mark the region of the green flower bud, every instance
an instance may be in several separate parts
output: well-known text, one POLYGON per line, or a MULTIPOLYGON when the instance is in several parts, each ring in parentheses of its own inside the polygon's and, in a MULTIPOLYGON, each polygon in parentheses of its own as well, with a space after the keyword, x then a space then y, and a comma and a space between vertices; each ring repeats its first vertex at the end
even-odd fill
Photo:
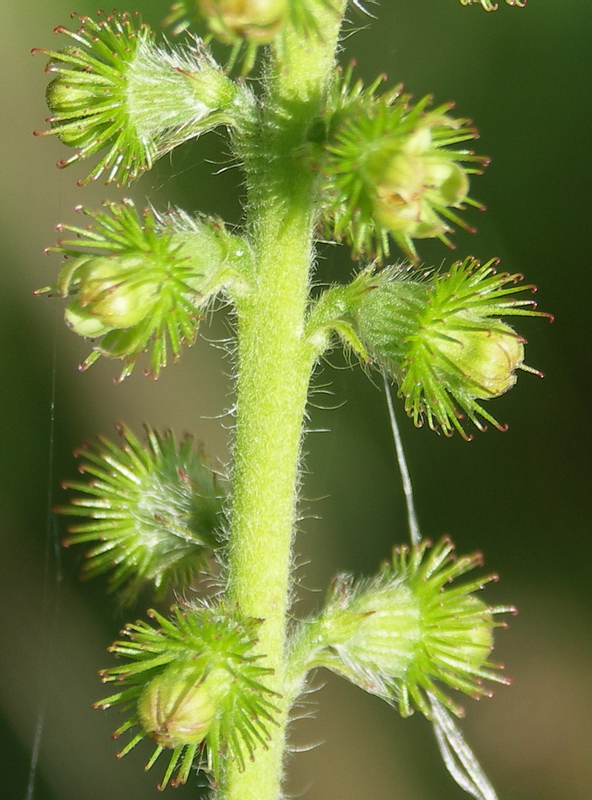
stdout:
POLYGON ((80 493, 71 499, 71 505, 56 509, 59 513, 88 519, 71 527, 64 544, 92 543, 81 575, 87 579, 110 571, 110 591, 119 590, 124 603, 131 603, 147 584, 160 595, 170 589, 194 584, 200 572, 208 572, 215 552, 225 541, 225 489, 203 453, 195 449, 193 439, 187 436, 178 446, 170 431, 162 435, 146 427, 147 446, 142 445, 127 427, 119 425, 118 430, 124 441, 123 448, 101 436, 97 445, 87 445, 80 453, 79 472, 92 476, 89 482, 67 482, 63 485, 80 493))
MULTIPOLYGON (((137 256, 96 257, 85 262, 79 272, 77 303, 100 321, 108 329, 125 329, 137 325, 152 312, 158 296, 160 281, 155 277, 152 281, 143 277, 143 272, 148 269, 147 259, 137 256)), ((75 331, 80 334, 80 329, 75 331)))
POLYGON ((388 235, 392 237, 408 257, 414 261, 418 258, 413 239, 436 237, 449 244, 450 221, 470 230, 454 211, 475 204, 469 197, 469 175, 481 169, 469 166, 472 161, 483 167, 487 160, 465 150, 454 150, 451 146, 476 137, 476 131, 463 120, 455 120, 448 115, 451 105, 443 105, 430 112, 426 111, 430 98, 425 98, 413 108, 409 95, 403 95, 398 88, 380 96, 375 95, 379 80, 366 90, 360 82, 353 84, 351 67, 336 88, 328 104, 325 122, 326 137, 318 151, 319 169, 323 179, 325 233, 336 238, 346 238, 353 247, 354 255, 367 254, 380 259, 389 254, 388 235))
POLYGON ((469 189, 469 181, 465 172, 459 165, 444 157, 423 155, 432 147, 430 129, 424 129, 397 145, 387 145, 372 156, 368 169, 369 180, 374 186, 374 218, 387 228, 391 234, 401 234, 414 238, 426 238, 444 235, 450 228, 433 210, 433 206, 458 207, 466 200, 469 189))
POLYGON ((435 330, 430 346, 443 362, 442 372, 451 387, 455 387, 457 391, 468 391, 476 398, 485 399, 498 396, 510 389, 516 382, 515 370, 522 366, 524 358, 523 340, 505 323, 492 321, 486 330, 458 330, 452 335, 435 330), (452 369, 446 369, 446 365, 453 365, 452 369))
POLYGON ((439 427, 448 435, 457 429, 464 438, 470 438, 461 425, 462 411, 480 430, 485 429, 477 415, 499 428, 504 429, 477 401, 497 397, 511 388, 516 382, 516 370, 536 371, 524 365, 524 341, 513 329, 496 317, 503 315, 541 316, 532 301, 514 299, 509 295, 532 287, 514 287, 522 276, 496 273, 493 260, 482 266, 470 257, 463 262, 455 262, 448 273, 419 273, 395 267, 377 275, 367 272, 362 277, 368 288, 362 295, 358 288, 351 298, 360 298, 350 313, 356 315, 355 328, 364 347, 373 359, 383 367, 399 385, 399 395, 404 398, 406 412, 419 427, 425 418, 432 429, 439 427))
POLYGON ((39 292, 55 290, 71 302, 66 311, 66 323, 78 334, 87 337, 105 336, 80 367, 85 370, 102 355, 125 361, 119 381, 129 375, 142 352, 151 351, 149 375, 156 378, 167 362, 168 348, 176 361, 180 355, 182 344, 193 344, 203 312, 220 291, 233 289, 237 295, 245 289, 250 253, 243 239, 229 235, 219 221, 192 218, 182 212, 169 212, 164 218, 147 209, 140 217, 131 201, 125 200, 123 204, 107 203, 108 213, 78 209, 92 218, 94 224, 88 228, 65 226, 59 229, 74 232, 75 238, 62 240, 55 249, 69 259, 61 271, 56 287, 47 287, 39 292))
POLYGON ((217 38, 226 43, 232 43, 241 39, 258 44, 270 43, 288 16, 288 0, 197 0, 199 12, 207 21, 211 31, 217 38))
POLYGON ((52 115, 48 121, 52 128, 37 135, 56 134, 65 145, 78 148, 76 155, 57 163, 60 168, 107 149, 98 164, 81 183, 97 178, 103 173, 107 173, 107 182, 127 183, 152 166, 154 161, 180 144, 221 124, 234 125, 241 106, 250 107, 250 95, 225 75, 198 39, 192 50, 170 51, 157 47, 151 29, 129 15, 114 13, 96 21, 82 16, 78 32, 56 27, 56 32, 70 37, 77 45, 57 52, 39 50, 50 58, 46 71, 57 75, 47 87, 47 102, 52 115))
POLYGON ((459 642, 456 630, 442 628, 437 634, 446 649, 451 652, 455 650, 459 659, 478 669, 486 662, 494 648, 494 642, 493 631, 496 626, 491 609, 478 598, 473 595, 467 595, 458 599, 458 612, 459 618, 471 619, 475 623, 470 629, 466 629, 463 641, 459 642))
POLYGON ((405 233, 414 231, 421 218, 422 213, 421 200, 424 190, 424 182, 425 170, 420 157, 399 151, 389 155, 379 152, 374 159, 375 169, 370 171, 375 191, 374 206, 374 216, 394 233, 405 233))
POLYGON ((91 313, 81 306, 80 302, 74 300, 68 307, 64 314, 66 324, 77 334, 86 338, 94 338, 104 336, 112 330, 112 326, 103 322, 91 313))
POLYGON ((425 191, 432 202, 440 205, 457 207, 466 199, 469 189, 469 181, 466 173, 459 165, 444 158, 426 157, 423 161, 425 180, 425 191))
POLYGON ((206 678, 190 665, 180 668, 176 665, 172 665, 147 685, 138 702, 138 714, 140 723, 150 738, 160 746, 173 749, 185 745, 198 745, 204 740, 216 714, 218 697, 227 689, 228 674, 221 670, 210 673, 206 678))
POLYGON ((396 700, 403 715, 408 716, 415 706, 431 719, 430 695, 437 698, 445 707, 460 716, 463 710, 444 691, 442 684, 475 698, 490 693, 481 685, 484 679, 507 683, 496 671, 498 667, 488 661, 493 645, 493 629, 499 626, 494 615, 514 610, 510 607, 490 607, 473 595, 495 576, 452 587, 448 584, 482 563, 479 555, 453 559, 453 545, 446 538, 430 550, 427 543, 411 548, 396 548, 392 559, 374 579, 356 582, 351 576, 339 576, 333 584, 326 608, 320 618, 313 665, 327 667, 368 691, 392 702, 396 700))
POLYGON ((52 80, 49 84, 46 90, 46 101, 49 108, 55 113, 61 113, 76 112, 82 107, 91 105, 96 99, 96 91, 92 86, 71 84, 65 83, 61 76, 52 80))
POLYGON ((132 711, 131 717, 115 732, 115 738, 137 725, 140 730, 118 755, 126 755, 139 741, 148 736, 158 745, 146 766, 149 770, 165 747, 173 751, 160 787, 185 783, 198 752, 200 765, 210 773, 213 782, 220 778, 220 756, 223 748, 225 756, 237 762, 239 769, 244 769, 246 756, 252 758, 256 748, 267 746, 269 724, 275 724, 276 708, 272 701, 275 694, 263 682, 273 672, 262 664, 263 657, 254 652, 260 621, 225 612, 222 608, 188 605, 183 608, 173 606, 173 615, 169 620, 154 611, 149 612, 159 627, 140 621, 126 626, 123 632, 129 640, 116 642, 109 650, 128 660, 126 664, 105 670, 102 674, 104 682, 114 682, 121 689, 95 706, 100 708, 121 704, 132 711))

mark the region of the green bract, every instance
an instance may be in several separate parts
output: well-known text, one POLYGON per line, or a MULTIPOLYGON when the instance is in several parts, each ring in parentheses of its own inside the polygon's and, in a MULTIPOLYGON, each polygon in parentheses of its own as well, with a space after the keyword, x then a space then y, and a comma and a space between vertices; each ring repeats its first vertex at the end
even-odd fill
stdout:
POLYGON ((336 86, 324 119, 311 132, 312 139, 317 141, 325 231, 328 236, 346 239, 352 246, 354 256, 365 254, 380 260, 389 254, 388 236, 392 238, 410 259, 418 259, 413 239, 436 237, 449 244, 450 222, 471 230, 455 211, 467 205, 479 206, 468 197, 470 174, 479 173, 488 160, 463 149, 453 149, 453 146, 476 137, 476 131, 463 120, 454 119, 448 115, 452 105, 442 105, 432 111, 426 110, 431 98, 426 97, 413 107, 410 95, 401 94, 400 86, 382 95, 375 94, 382 78, 365 90, 360 81, 353 83, 351 67, 336 86), (477 164, 478 168, 466 165, 477 164))
POLYGON ((249 260, 248 248, 242 239, 230 235, 219 221, 190 217, 182 212, 170 212, 160 217, 150 209, 139 215, 131 200, 125 200, 123 204, 107 203, 108 212, 91 212, 81 207, 77 209, 93 219, 93 226, 85 229, 69 226, 59 228, 76 234, 77 238, 61 240, 53 250, 64 253, 68 259, 60 274, 57 284, 38 291, 55 291, 71 301, 65 315, 67 324, 78 334, 87 338, 104 337, 80 367, 85 370, 101 356, 125 360, 119 381, 131 373, 139 356, 146 351, 151 350, 148 374, 156 378, 167 363, 169 349, 174 361, 178 359, 183 344, 191 345, 195 339, 201 318, 217 294, 233 286, 238 293, 245 280, 242 270, 249 260))
POLYGON ((252 757, 257 747, 267 748, 268 728, 275 723, 274 693, 262 682, 272 671, 263 665, 265 658, 254 653, 260 621, 226 613, 222 608, 189 605, 173 607, 173 615, 169 620, 152 610, 148 614, 158 622, 158 628, 142 621, 127 625, 123 632, 129 640, 115 642, 110 651, 129 660, 126 664, 101 672, 104 682, 114 682, 123 689, 95 705, 104 709, 119 704, 134 709, 130 717, 115 733, 115 738, 135 726, 141 728, 118 755, 123 756, 144 738, 150 737, 157 746, 146 767, 150 768, 165 748, 173 751, 160 788, 185 783, 198 753, 199 764, 210 773, 213 781, 219 780, 221 756, 234 760, 244 769, 245 757, 252 757))
POLYGON ((412 548, 400 547, 394 550, 392 563, 386 564, 375 578, 358 581, 347 575, 338 576, 333 583, 326 608, 320 618, 320 632, 316 641, 325 647, 312 658, 314 666, 325 666, 368 691, 398 705, 403 716, 410 716, 415 705, 431 720, 430 695, 436 697, 444 706, 460 717, 462 710, 445 692, 441 684, 475 697, 490 694, 482 684, 483 679, 507 683, 488 658, 493 646, 493 629, 501 624, 494 621, 494 615, 514 610, 510 607, 490 607, 474 596, 493 576, 477 579, 464 584, 448 585, 482 563, 479 554, 453 559, 453 545, 445 538, 429 551, 427 542, 412 548))
POLYGON ((97 165, 81 183, 107 174, 107 182, 127 183, 152 166, 154 161, 180 144, 221 124, 232 125, 236 123, 241 102, 250 105, 248 93, 225 75, 198 39, 193 40, 191 47, 171 51, 155 46, 153 30, 128 14, 113 13, 97 21, 83 16, 78 32, 59 27, 55 31, 70 37, 76 44, 59 51, 39 51, 51 57, 46 71, 56 76, 47 88, 47 102, 52 115, 49 119, 51 129, 42 133, 56 135, 67 145, 78 149, 76 154, 58 163, 60 168, 107 148, 97 165))
POLYGON ((119 424, 118 429, 125 442, 122 447, 101 436, 97 445, 88 445, 80 451, 79 472, 92 477, 88 482, 76 481, 65 482, 64 487, 81 493, 71 499, 71 505, 58 508, 59 513, 86 518, 90 520, 71 526, 65 544, 93 543, 82 571, 84 577, 89 578, 111 571, 110 590, 120 590, 124 602, 133 601, 141 588, 150 584, 160 595, 170 588, 179 588, 194 584, 200 571, 207 567, 214 553, 225 541, 224 489, 203 453, 195 448, 192 437, 186 436, 178 446, 171 432, 161 435, 146 426, 147 446, 142 445, 127 427, 119 424))
POLYGON ((495 272, 495 259, 483 265, 470 257, 463 262, 455 262, 447 273, 427 272, 423 274, 404 268, 392 268, 376 275, 369 273, 364 277, 368 289, 357 306, 357 321, 354 326, 371 357, 383 367, 397 383, 408 414, 419 427, 426 418, 430 428, 440 427, 445 434, 452 434, 455 429, 465 438, 469 438, 461 423, 463 411, 478 429, 484 429, 478 415, 497 427, 503 428, 477 401, 498 396, 514 386, 516 369, 537 372, 523 364, 524 340, 496 316, 540 316, 531 300, 516 300, 512 294, 534 288, 530 286, 516 286, 522 276, 495 272))

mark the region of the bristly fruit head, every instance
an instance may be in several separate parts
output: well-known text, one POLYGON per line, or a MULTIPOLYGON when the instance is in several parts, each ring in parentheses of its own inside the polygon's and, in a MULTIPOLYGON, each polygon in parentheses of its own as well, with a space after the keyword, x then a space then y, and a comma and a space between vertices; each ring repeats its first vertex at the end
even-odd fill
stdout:
POLYGON ((311 137, 317 147, 325 234, 336 239, 345 238, 352 246, 354 258, 363 255, 381 260, 389 254, 389 235, 412 261, 418 260, 414 239, 436 237, 450 246, 451 223, 472 230, 455 212, 468 204, 478 206, 469 196, 469 175, 481 172, 487 160, 455 145, 476 138, 476 130, 465 120, 450 117, 451 103, 427 111, 431 98, 425 97, 413 107, 410 95, 402 94, 400 87, 378 96, 377 90, 382 78, 366 89, 359 81, 353 84, 351 67, 335 88, 322 121, 311 129, 311 137))
POLYGON ((321 617, 321 632, 318 640, 324 642, 325 650, 315 656, 314 665, 327 667, 369 692, 397 704, 402 715, 409 716, 415 706, 431 720, 431 709, 428 695, 432 695, 457 716, 463 715, 462 709, 445 691, 441 684, 476 698, 490 693, 482 684, 483 679, 508 683, 498 672, 499 667, 489 661, 493 643, 493 630, 503 624, 495 621, 496 614, 514 611, 512 607, 490 607, 473 595, 496 576, 479 578, 460 585, 448 585, 482 563, 480 555, 453 558, 453 546, 447 538, 430 549, 428 542, 412 547, 395 548, 391 564, 387 563, 375 578, 357 581, 350 576, 338 576, 333 583, 327 606, 321 617))
POLYGON ((123 360, 125 365, 119 380, 129 376, 142 352, 151 351, 150 364, 146 373, 156 379, 167 362, 169 349, 174 362, 179 358, 183 344, 191 345, 195 340, 200 320, 217 294, 239 279, 238 273, 248 258, 248 249, 243 240, 228 233, 219 221, 205 218, 193 218, 181 211, 172 211, 162 217, 148 209, 139 214, 130 199, 120 204, 106 202, 107 212, 92 212, 80 207, 76 209, 92 219, 92 225, 86 228, 62 226, 57 229, 75 234, 74 238, 61 240, 52 250, 63 253, 68 258, 55 287, 46 287, 38 292, 54 291, 71 302, 64 313, 69 327, 84 338, 104 337, 80 367, 84 371, 101 356, 123 360))
POLYGON ((115 642, 110 651, 129 660, 126 664, 101 672, 103 681, 115 683, 121 689, 95 706, 103 709, 120 704, 133 709, 131 716, 115 733, 115 738, 136 725, 140 729, 118 756, 126 755, 143 738, 150 737, 157 746, 146 767, 150 768, 165 748, 173 750, 160 787, 185 783, 197 755, 199 765, 210 773, 213 781, 219 780, 221 756, 236 760, 240 770, 244 768, 246 758, 253 758, 258 747, 267 748, 269 726, 275 724, 276 707, 273 702, 276 696, 263 682, 273 671, 263 666, 264 658, 253 653, 260 621, 226 613, 223 609, 189 605, 185 607, 174 606, 172 618, 167 619, 154 611, 149 612, 159 627, 141 621, 127 625, 123 632, 127 640, 115 642))
POLYGON ((81 575, 87 579, 110 571, 110 591, 119 591, 124 603, 133 602, 142 588, 149 585, 160 595, 170 588, 187 588, 195 582, 200 572, 211 568, 214 554, 225 542, 225 490, 203 453, 195 448, 192 437, 186 436, 178 445, 170 431, 160 435, 146 426, 147 445, 142 445, 127 427, 121 425, 117 427, 125 442, 122 447, 101 436, 97 445, 86 445, 80 453, 79 472, 91 476, 88 482, 77 481, 65 482, 64 487, 80 493, 71 499, 71 505, 58 508, 58 512, 69 516, 86 517, 88 521, 71 526, 64 544, 92 543, 81 575))
POLYGON ((550 316, 534 310, 536 304, 530 300, 517 300, 511 296, 520 291, 533 290, 533 286, 516 286, 523 276, 495 272, 496 260, 481 264, 472 258, 454 263, 447 273, 429 272, 422 273, 404 268, 390 268, 378 274, 366 273, 367 292, 355 295, 361 299, 357 309, 357 333, 368 353, 397 383, 408 414, 419 427, 426 418, 430 429, 440 428, 448 436, 456 430, 466 439, 470 438, 461 424, 463 412, 480 431, 485 428, 479 417, 501 429, 505 429, 477 402, 499 396, 516 384, 516 369, 538 372, 524 365, 524 340, 498 316, 550 316))
POLYGON ((197 38, 188 49, 166 50, 156 46, 154 32, 136 16, 114 12, 97 20, 81 16, 81 27, 75 32, 59 26, 54 32, 70 37, 74 44, 59 51, 38 50, 51 58, 45 71, 56 76, 47 88, 47 102, 52 115, 48 120, 52 127, 38 135, 56 134, 64 144, 77 149, 75 155, 58 163, 60 168, 105 150, 97 165, 80 184, 106 174, 106 181, 124 185, 152 166, 153 162, 180 144, 221 124, 233 125, 240 102, 240 96, 248 91, 227 77, 197 38))

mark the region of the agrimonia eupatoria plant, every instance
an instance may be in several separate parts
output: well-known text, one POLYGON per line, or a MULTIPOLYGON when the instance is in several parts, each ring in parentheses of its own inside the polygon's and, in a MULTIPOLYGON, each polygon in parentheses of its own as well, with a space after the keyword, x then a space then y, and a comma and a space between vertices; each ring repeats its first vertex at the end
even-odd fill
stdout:
POLYGON ((189 436, 177 444, 172 434, 146 429, 146 444, 121 425, 122 445, 103 438, 82 448, 80 471, 89 478, 64 484, 76 494, 59 512, 81 518, 70 528, 64 543, 89 545, 83 573, 87 578, 109 573, 109 587, 131 604, 146 587, 178 596, 170 615, 156 611, 129 626, 110 650, 121 660, 101 674, 117 690, 97 706, 123 705, 129 716, 115 735, 134 731, 121 756, 147 737, 157 745, 148 767, 165 751, 170 755, 160 787, 187 782, 193 769, 204 769, 217 800, 280 800, 286 732, 291 710, 313 670, 326 668, 397 707, 404 717, 419 709, 433 724, 444 761, 455 780, 478 800, 494 800, 495 793, 452 718, 463 713, 455 692, 474 697, 489 694, 488 682, 506 683, 491 656, 498 619, 510 606, 490 606, 476 595, 491 578, 464 577, 480 563, 480 556, 455 557, 449 539, 432 547, 415 536, 411 547, 399 546, 375 577, 337 576, 322 609, 310 619, 295 622, 290 607, 303 421, 311 376, 322 355, 339 344, 392 380, 413 424, 471 438, 466 425, 502 427, 484 405, 516 384, 517 371, 537 372, 524 363, 524 339, 502 317, 540 316, 520 275, 498 272, 495 258, 482 264, 470 255, 438 270, 419 267, 418 245, 427 237, 450 245, 453 225, 465 227, 471 180, 488 162, 464 147, 477 134, 469 121, 453 117, 451 104, 433 106, 430 97, 415 101, 398 88, 381 91, 382 77, 368 87, 334 62, 347 0, 183 0, 174 4, 167 22, 177 34, 203 23, 205 40, 191 32, 183 44, 157 43, 155 32, 129 13, 79 18, 79 30, 55 29, 68 40, 64 48, 47 52, 49 130, 75 152, 58 166, 97 159, 81 183, 101 177, 124 186, 184 141, 224 128, 234 155, 243 166, 246 191, 243 225, 231 228, 221 220, 174 209, 140 211, 131 200, 107 203, 103 210, 76 209, 90 220, 87 226, 60 225, 63 237, 53 249, 66 258, 55 284, 39 290, 66 299, 66 325, 93 344, 83 370, 102 356, 122 361, 121 380, 146 356, 145 372, 154 378, 194 340, 203 315, 226 302, 235 313, 236 421, 231 471, 219 477, 189 436), (316 241, 346 241, 359 265, 354 279, 321 289, 313 283, 316 241), (229 46, 228 63, 219 65, 207 47, 212 37, 229 46), (260 54, 264 64, 257 81, 246 77, 260 54), (406 260, 387 263, 394 245, 406 260))

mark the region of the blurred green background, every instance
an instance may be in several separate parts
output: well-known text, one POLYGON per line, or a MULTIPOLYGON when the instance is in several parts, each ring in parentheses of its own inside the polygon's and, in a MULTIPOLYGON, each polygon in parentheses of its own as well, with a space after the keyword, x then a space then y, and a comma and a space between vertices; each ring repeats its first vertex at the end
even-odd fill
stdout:
MULTIPOLYGON (((382 0, 374 23, 352 10, 352 29, 369 26, 346 41, 342 60, 354 57, 367 80, 381 71, 419 97, 429 92, 440 102, 455 100, 457 114, 473 118, 483 134, 477 148, 494 160, 472 191, 490 210, 470 217, 480 226, 478 236, 457 235, 458 256, 501 257, 503 269, 522 272, 539 287, 539 306, 556 314, 555 324, 529 319, 516 326, 529 341, 528 362, 547 374, 544 381, 523 373, 514 391, 495 402, 494 415, 509 423, 509 432, 479 435, 469 444, 401 423, 422 527, 429 537, 452 536, 461 552, 480 548, 501 582, 486 589, 491 603, 517 603, 521 613, 499 637, 498 659, 506 663, 515 683, 481 704, 470 703, 463 727, 503 800, 588 800, 592 795, 592 655, 590 566, 592 549, 590 297, 592 18, 590 0, 531 0, 524 10, 504 6, 494 15, 452 0, 382 0)), ((1 240, 3 287, 0 297, 1 430, 0 645, 0 796, 26 800, 35 727, 44 719, 34 797, 38 800, 145 800, 158 797, 159 766, 146 776, 141 769, 149 750, 142 747, 119 763, 109 736, 118 723, 117 713, 91 711, 91 703, 104 694, 95 673, 111 661, 105 650, 127 618, 103 593, 103 584, 76 581, 82 552, 58 552, 63 523, 48 514, 48 506, 64 501, 59 481, 74 474, 73 448, 99 433, 114 435, 113 422, 122 419, 139 430, 141 423, 192 432, 223 465, 228 459, 230 416, 217 417, 231 407, 231 360, 217 344, 228 332, 221 316, 192 349, 155 384, 139 375, 115 387, 116 364, 97 364, 85 375, 74 368, 89 348, 64 328, 58 302, 31 296, 33 290, 54 280, 60 259, 42 250, 55 241, 54 224, 73 222, 77 202, 92 207, 122 194, 101 185, 78 189, 75 184, 83 169, 54 170, 64 150, 54 139, 33 139, 32 130, 44 127, 44 57, 28 55, 32 47, 57 48, 66 44, 51 29, 69 22, 70 0, 5 1, 1 5, 1 240)), ((337 354, 317 373, 310 423, 307 439, 302 531, 298 543, 299 612, 314 607, 331 576, 340 569, 369 574, 406 535, 404 510, 383 395, 359 369, 347 369, 337 354)), ((294 748, 325 743, 290 760, 290 795, 315 800, 459 800, 465 796, 444 773, 429 724, 418 715, 403 722, 390 707, 329 676, 319 675, 304 713, 316 712, 293 725, 294 748)), ((240 175, 236 169, 211 177, 226 162, 224 140, 212 134, 201 142, 185 146, 126 193, 161 207, 170 202, 239 220, 240 175)), ((326 248, 319 263, 323 279, 334 281, 352 268, 345 248, 326 248)), ((130 0, 129 10, 139 9, 155 24, 165 15, 166 2, 130 0)), ((424 244, 419 251, 426 263, 437 265, 451 256, 439 245, 424 244)), ((166 791, 176 798, 196 797, 195 786, 166 791)), ((95 6, 85 1, 74 7, 80 13, 94 13, 95 6)))

